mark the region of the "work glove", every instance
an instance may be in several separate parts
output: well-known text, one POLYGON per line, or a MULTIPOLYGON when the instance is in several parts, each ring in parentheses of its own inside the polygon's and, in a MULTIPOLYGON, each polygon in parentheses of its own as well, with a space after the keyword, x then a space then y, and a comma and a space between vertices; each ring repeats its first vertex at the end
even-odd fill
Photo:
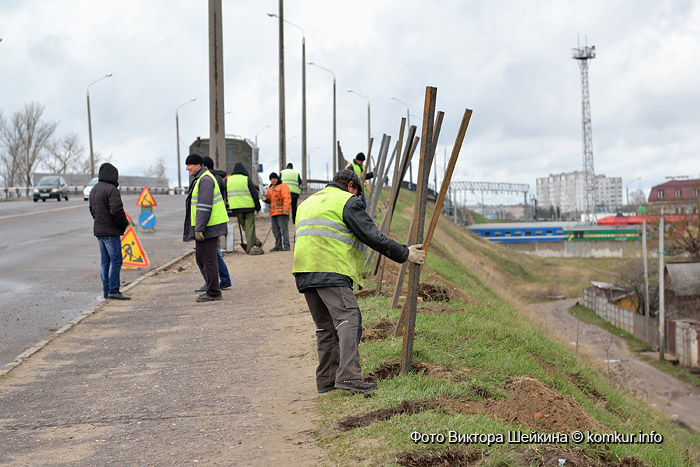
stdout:
POLYGON ((372 179, 374 175, 373 172, 374 171, 371 171, 367 172, 365 179, 367 180, 372 179))
POLYGON ((203 232, 197 231, 195 231, 195 240, 200 242, 205 240, 205 238, 203 232))
POLYGON ((423 264, 426 256, 426 252, 421 249, 423 245, 421 244, 416 244, 408 247, 409 251, 409 255, 408 256, 407 261, 418 264, 423 264))

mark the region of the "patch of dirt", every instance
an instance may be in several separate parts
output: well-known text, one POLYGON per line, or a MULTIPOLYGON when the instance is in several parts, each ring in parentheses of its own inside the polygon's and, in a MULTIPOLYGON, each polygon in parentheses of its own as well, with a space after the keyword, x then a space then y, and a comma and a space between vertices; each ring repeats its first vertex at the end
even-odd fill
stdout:
POLYGON ((399 414, 406 414, 411 415, 437 407, 438 403, 435 401, 409 401, 402 402, 399 406, 381 409, 364 414, 346 417, 337 422, 339 428, 343 431, 348 431, 360 427, 368 426, 376 422, 385 421, 399 414))
MULTIPOLYGON (((374 382, 381 380, 390 379, 399 375, 400 373, 400 362, 389 362, 379 367, 365 377, 366 381, 374 382)), ((449 378, 451 371, 447 368, 437 364, 421 363, 412 363, 411 368, 411 373, 422 373, 428 376, 439 378, 449 378)))
POLYGON ((372 297, 377 295, 386 296, 392 296, 392 293, 386 288, 377 294, 375 287, 370 289, 365 289, 353 292, 357 298, 363 298, 372 297))
POLYGON ((422 313, 434 315, 440 315, 450 313, 459 313, 464 311, 457 308, 452 308, 444 306, 429 303, 427 304, 420 304, 417 308, 417 312, 422 313))
POLYGON ((428 451, 408 452, 400 455, 397 461, 399 465, 409 467, 429 467, 433 466, 437 467, 454 466, 468 466, 477 465, 478 462, 484 458, 482 452, 468 450, 463 448, 453 448, 443 451, 438 451, 432 450, 428 451))
POLYGON ((433 301, 448 302, 450 301, 450 297, 447 289, 441 286, 433 284, 424 283, 420 283, 418 289, 417 296, 425 301, 433 301))
POLYGON ((513 392, 505 399, 488 408, 487 413, 503 421, 524 426, 544 432, 569 433, 574 430, 604 431, 605 429, 600 423, 585 412, 571 396, 564 395, 544 385, 532 377, 524 376, 507 382, 505 388, 513 392))
POLYGON ((383 318, 376 322, 366 326, 363 326, 363 331, 361 341, 376 341, 383 340, 392 335, 396 327, 396 322, 385 318, 383 318))

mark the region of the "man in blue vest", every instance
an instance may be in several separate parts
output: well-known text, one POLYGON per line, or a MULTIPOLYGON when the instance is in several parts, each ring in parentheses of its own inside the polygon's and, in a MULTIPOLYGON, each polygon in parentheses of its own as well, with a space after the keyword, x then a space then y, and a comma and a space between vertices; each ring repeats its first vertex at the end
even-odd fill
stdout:
POLYGON ((426 253, 420 249, 422 245, 403 246, 380 231, 366 211, 359 197, 362 193, 362 183, 358 175, 351 170, 344 169, 338 172, 327 186, 301 203, 298 212, 293 272, 298 290, 304 294, 316 327, 317 347, 319 362, 316 372, 317 392, 324 393, 337 389, 366 393, 377 386, 373 383, 365 382, 362 377, 358 347, 361 330, 361 315, 358 303, 352 290, 355 283, 362 285, 363 243, 396 262, 402 263, 406 261, 422 264, 426 253))
POLYGON ((291 196, 291 208, 292 222, 295 223, 296 221, 297 204, 301 193, 301 188, 302 180, 298 172, 293 169, 293 163, 288 163, 285 169, 280 172, 281 181, 288 186, 291 196))
POLYGON ((226 210, 223 197, 214 175, 204 166, 202 157, 197 154, 190 154, 186 159, 185 165, 188 172, 192 177, 186 202, 186 212, 183 235, 183 241, 190 241, 195 240, 195 255, 197 264, 204 278, 206 291, 197 297, 196 302, 204 302, 221 300, 221 292, 217 257, 218 237, 227 233, 228 216, 226 210))

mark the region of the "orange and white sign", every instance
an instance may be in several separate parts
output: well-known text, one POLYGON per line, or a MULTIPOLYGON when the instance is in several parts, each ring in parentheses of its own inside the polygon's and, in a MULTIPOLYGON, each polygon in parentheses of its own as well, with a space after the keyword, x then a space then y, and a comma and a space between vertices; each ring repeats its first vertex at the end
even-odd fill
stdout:
POLYGON ((129 226, 127 229, 121 239, 122 257, 123 266, 142 267, 146 268, 150 267, 150 263, 143 248, 133 227, 129 226))
POLYGON ((136 204, 138 206, 146 207, 157 206, 157 204, 154 199, 148 187, 146 185, 142 191, 136 204))

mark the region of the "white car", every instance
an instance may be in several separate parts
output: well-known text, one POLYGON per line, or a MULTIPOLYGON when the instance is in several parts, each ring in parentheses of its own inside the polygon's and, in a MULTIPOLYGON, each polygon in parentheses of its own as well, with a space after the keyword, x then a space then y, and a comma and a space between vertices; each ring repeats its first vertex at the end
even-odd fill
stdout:
POLYGON ((90 181, 85 187, 83 191, 84 200, 87 201, 89 200, 89 195, 92 188, 92 187, 98 183, 98 178, 94 178, 90 180, 90 181))

